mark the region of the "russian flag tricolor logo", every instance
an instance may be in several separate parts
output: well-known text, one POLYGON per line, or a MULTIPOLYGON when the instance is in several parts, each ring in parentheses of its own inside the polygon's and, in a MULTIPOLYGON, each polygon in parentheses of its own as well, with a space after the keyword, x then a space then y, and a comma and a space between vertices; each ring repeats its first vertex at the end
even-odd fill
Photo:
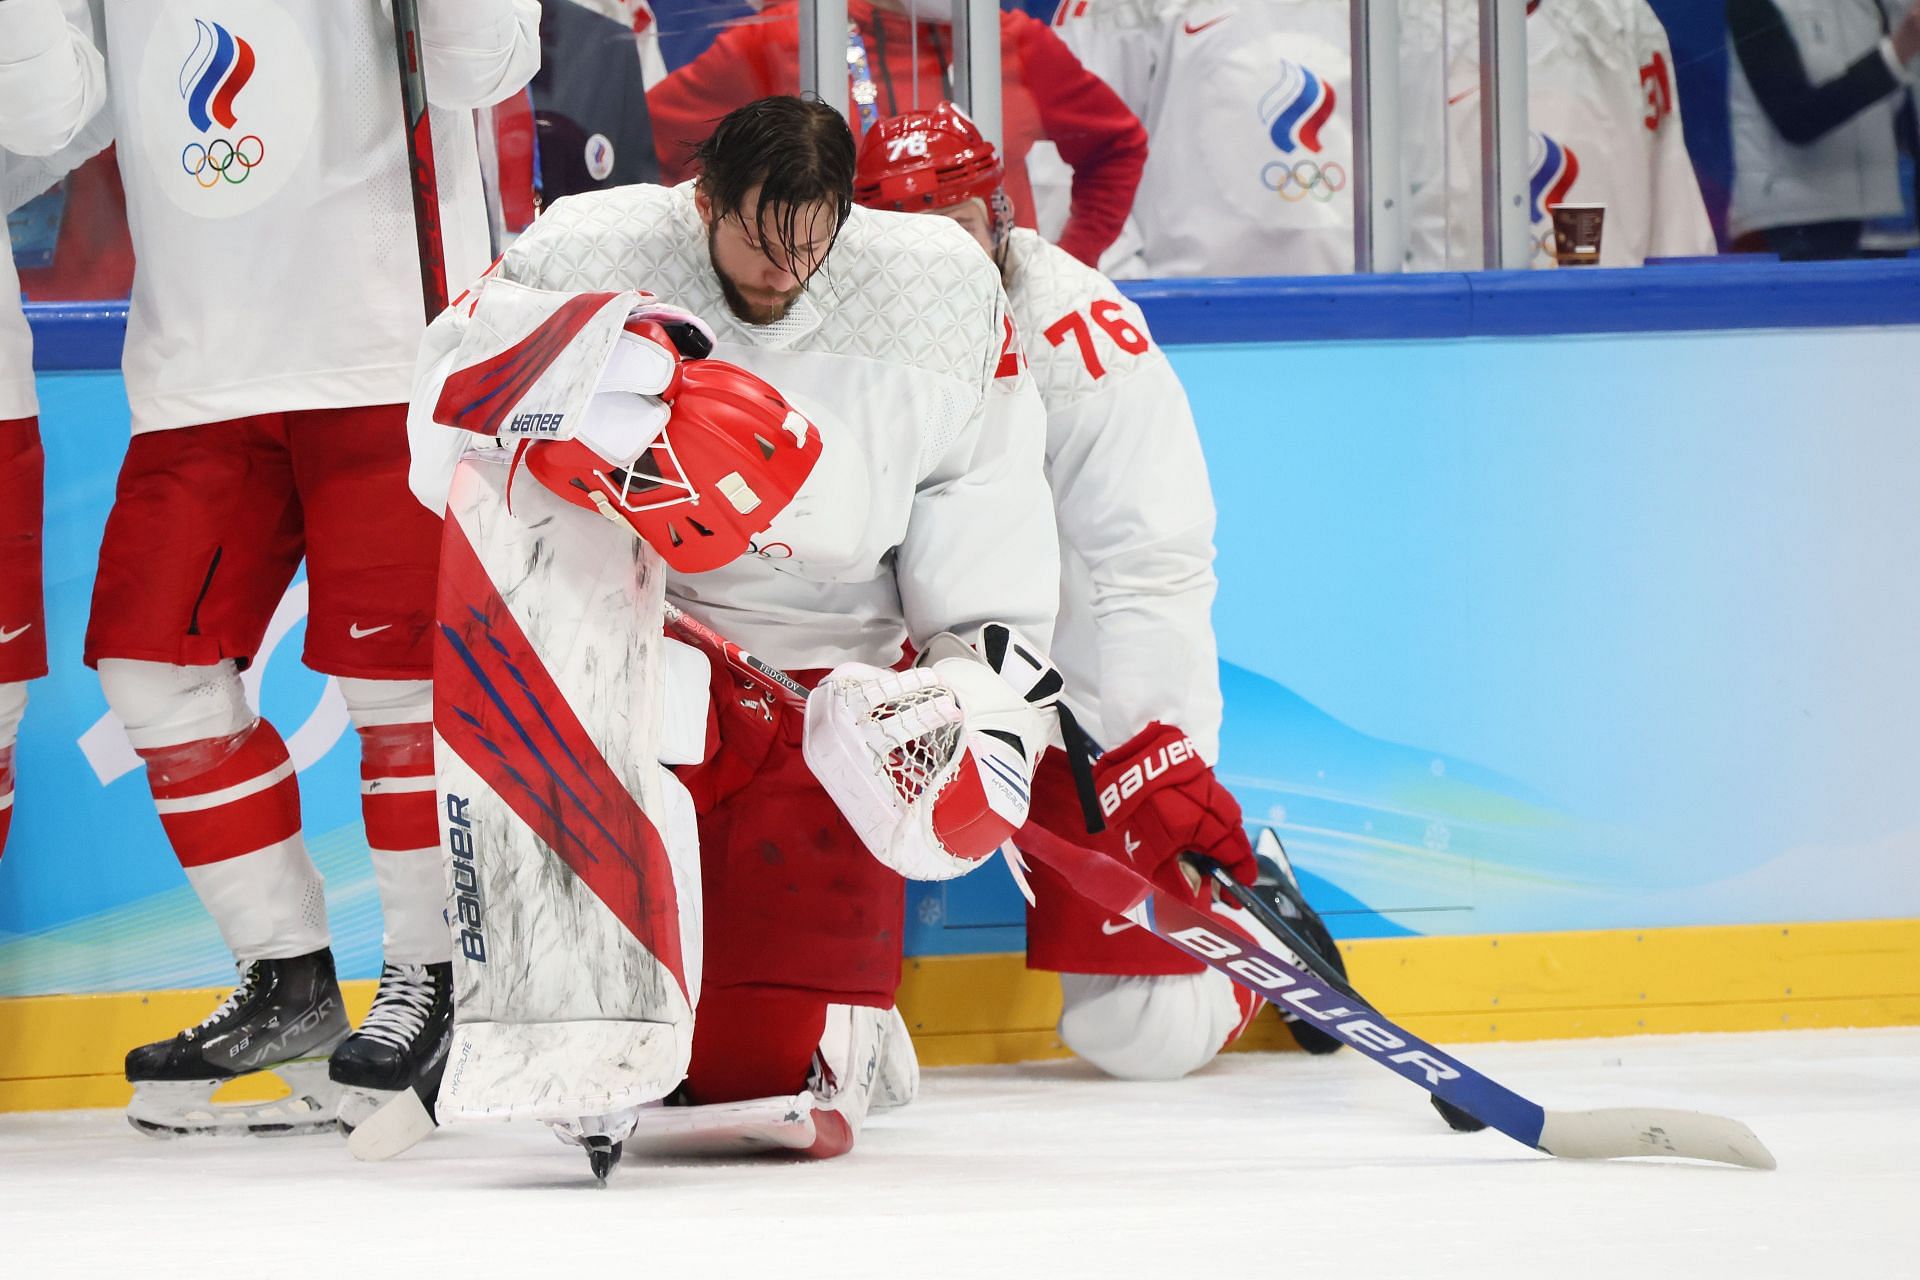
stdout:
POLYGON ((1270 139, 1282 152, 1290 154, 1300 150, 1317 154, 1321 149, 1321 131, 1336 108, 1336 95, 1332 86, 1308 68, 1286 61, 1281 80, 1261 99, 1260 118, 1268 126, 1270 139))
POLYGON ((1566 200, 1579 175, 1580 168, 1576 153, 1548 135, 1534 132, 1531 143, 1530 213, 1535 223, 1544 220, 1550 210, 1566 200))
POLYGON ((181 97, 185 100, 190 121, 200 133, 207 133, 216 122, 224 129, 236 128, 237 118, 233 109, 234 99, 252 77, 256 63, 254 49, 245 39, 234 36, 221 24, 195 19, 196 35, 194 48, 180 69, 178 84, 181 97))

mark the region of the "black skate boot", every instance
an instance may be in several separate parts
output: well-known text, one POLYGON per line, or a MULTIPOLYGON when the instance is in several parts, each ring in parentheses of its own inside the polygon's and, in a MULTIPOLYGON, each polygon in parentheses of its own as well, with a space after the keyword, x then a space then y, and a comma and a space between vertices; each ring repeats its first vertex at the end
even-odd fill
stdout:
POLYGON ((126 1115, 136 1129, 154 1136, 181 1136, 194 1134, 283 1135, 333 1131, 339 1091, 327 1080, 326 1056, 349 1031, 330 951, 323 949, 300 957, 250 962, 242 966, 240 985, 202 1022, 170 1039, 138 1047, 128 1053, 124 1071, 135 1092, 126 1115), (289 1097, 256 1104, 213 1103, 214 1090, 234 1078, 269 1070, 290 1086, 289 1097))
POLYGON ((390 1099, 430 1077, 436 1080, 444 1066, 452 1024, 452 967, 450 961, 431 965, 385 964, 371 1009, 359 1029, 342 1041, 332 1054, 329 1073, 332 1082, 344 1091, 340 1102, 340 1122, 350 1133, 390 1099))
MULTIPOLYGON (((1252 888, 1311 945, 1315 955, 1302 958, 1315 967, 1337 974, 1344 984, 1347 970, 1338 948, 1320 916, 1307 903, 1280 840, 1270 828, 1262 831, 1256 846, 1256 863, 1260 869, 1252 888)), ((1280 1004, 1274 1004, 1299 1047, 1312 1054, 1330 1054, 1342 1047, 1342 1041, 1306 1022, 1280 1004)))

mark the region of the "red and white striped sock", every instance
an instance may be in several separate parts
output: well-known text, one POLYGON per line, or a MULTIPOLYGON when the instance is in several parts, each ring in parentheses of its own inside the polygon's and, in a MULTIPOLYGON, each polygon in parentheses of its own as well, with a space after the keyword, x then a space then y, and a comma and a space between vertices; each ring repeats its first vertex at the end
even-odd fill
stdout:
POLYGON ((431 682, 424 680, 376 680, 340 677, 339 684, 361 742, 361 783, 363 818, 382 906, 384 959, 395 964, 436 964, 452 959, 452 936, 445 918, 447 892, 434 785, 431 682))
POLYGON ((446 890, 441 856, 434 776, 431 725, 424 722, 360 727, 362 748, 361 781, 363 818, 382 904, 384 960, 399 964, 431 964, 451 960, 451 935, 444 917, 446 890))
POLYGON ((328 945, 322 882, 304 847, 296 772, 282 738, 269 722, 258 720, 237 734, 171 745, 136 748, 148 767, 148 779, 159 816, 174 851, 203 902, 240 961, 301 955, 328 945))

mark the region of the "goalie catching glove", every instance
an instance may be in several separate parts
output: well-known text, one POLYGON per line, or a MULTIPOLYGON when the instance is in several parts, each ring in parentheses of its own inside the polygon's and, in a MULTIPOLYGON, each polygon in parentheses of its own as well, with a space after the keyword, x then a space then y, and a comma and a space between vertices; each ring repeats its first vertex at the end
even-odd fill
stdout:
POLYGON ((933 638, 914 669, 893 671, 858 663, 843 664, 818 685, 808 699, 803 746, 806 763, 877 860, 908 879, 943 881, 979 867, 1026 820, 1035 770, 1046 747, 1062 677, 1040 651, 1009 627, 996 623, 983 626, 971 644, 948 632, 933 638))

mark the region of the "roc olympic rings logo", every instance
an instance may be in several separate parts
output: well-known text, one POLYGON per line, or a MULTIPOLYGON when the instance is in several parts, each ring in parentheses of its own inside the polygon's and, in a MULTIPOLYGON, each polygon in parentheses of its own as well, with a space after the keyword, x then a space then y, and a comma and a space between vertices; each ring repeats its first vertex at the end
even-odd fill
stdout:
POLYGON ((1336 162, 1319 163, 1310 159, 1291 163, 1275 159, 1264 165, 1260 176, 1264 186, 1290 203, 1297 203, 1310 197, 1324 204, 1348 186, 1348 176, 1345 167, 1336 162))
POLYGON ((248 134, 233 143, 224 138, 216 138, 207 143, 191 142, 182 149, 181 162, 184 171, 203 189, 210 189, 224 182, 234 186, 243 183, 264 159, 264 144, 258 135, 248 134))

